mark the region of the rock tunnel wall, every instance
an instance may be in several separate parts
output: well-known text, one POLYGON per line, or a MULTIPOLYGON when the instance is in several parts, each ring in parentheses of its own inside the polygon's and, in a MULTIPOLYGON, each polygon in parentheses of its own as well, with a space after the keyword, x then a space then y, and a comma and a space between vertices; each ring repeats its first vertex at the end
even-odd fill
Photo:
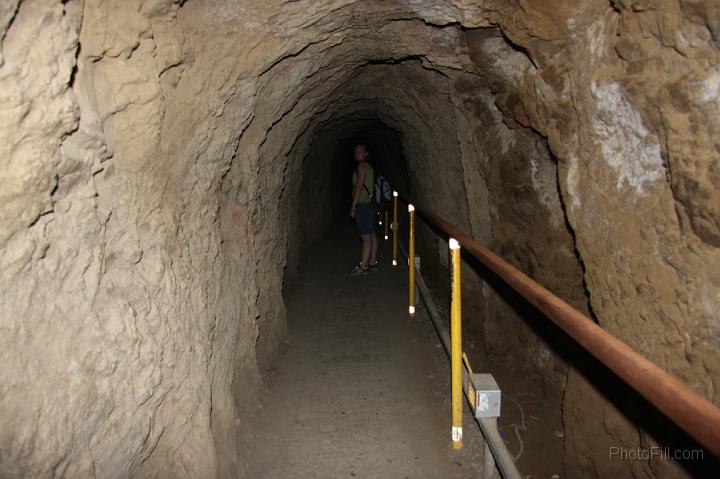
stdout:
MULTIPOLYGON (((369 123, 386 125, 402 143, 403 165, 390 165, 403 188, 597 320, 604 327, 717 403, 719 359, 717 310, 720 298, 718 131, 718 10, 713 2, 686 1, 482 2, 316 2, 15 0, 0 5, 0 115, 2 288, 0 476, 8 477, 226 477, 243 473, 242 439, 252 434, 252 417, 266 368, 286 327, 281 288, 285 274, 292 274, 304 247, 322 235, 342 210, 344 189, 338 186, 338 140, 369 123)), ((656 432, 636 416, 638 406, 606 394, 603 384, 586 377, 598 369, 552 345, 553 334, 526 321, 467 264, 470 329, 489 353, 505 355, 519 367, 537 371, 564 390, 565 458, 569 477, 634 473, 638 477, 683 475, 677 464, 608 462, 608 445, 654 444, 656 432)), ((446 247, 426 230, 419 238, 424 263, 442 268, 446 247)))

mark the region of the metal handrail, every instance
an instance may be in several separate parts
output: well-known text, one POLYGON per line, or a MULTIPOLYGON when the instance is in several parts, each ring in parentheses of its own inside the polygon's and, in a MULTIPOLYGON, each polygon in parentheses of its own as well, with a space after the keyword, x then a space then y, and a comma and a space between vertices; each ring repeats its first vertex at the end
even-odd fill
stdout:
POLYGON ((458 228, 401 194, 402 201, 413 204, 419 215, 458 241, 464 248, 539 310, 630 386, 702 445, 716 455, 720 457, 720 408, 704 398, 681 381, 644 357, 622 341, 603 329, 588 317, 514 267, 458 228))

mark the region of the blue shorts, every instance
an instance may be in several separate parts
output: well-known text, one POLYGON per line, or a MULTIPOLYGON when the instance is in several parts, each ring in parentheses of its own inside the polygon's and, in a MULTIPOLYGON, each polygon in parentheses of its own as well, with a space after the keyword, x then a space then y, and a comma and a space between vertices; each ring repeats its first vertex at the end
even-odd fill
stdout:
POLYGON ((376 212, 374 204, 370 203, 357 203, 355 211, 355 221, 357 230, 360 235, 364 235, 371 234, 375 228, 376 212))

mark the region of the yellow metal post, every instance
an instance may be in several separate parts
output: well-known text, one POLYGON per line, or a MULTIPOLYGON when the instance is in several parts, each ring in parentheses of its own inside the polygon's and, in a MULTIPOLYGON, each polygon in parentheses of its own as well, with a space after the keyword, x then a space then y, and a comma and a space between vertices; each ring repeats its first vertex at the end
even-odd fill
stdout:
POLYGON ((415 222, 415 209, 413 205, 409 203, 408 207, 409 217, 409 237, 408 256, 409 278, 409 313, 410 317, 415 317, 415 244, 414 246, 415 238, 414 228, 415 222))
POLYGON ((451 351, 452 429, 452 441, 453 449, 462 449, 462 438, 463 434, 462 427, 462 366, 461 305, 460 247, 457 240, 450 238, 449 245, 451 253, 451 351))
POLYGON ((393 234, 393 257, 392 262, 393 266, 397 266, 398 242, 398 195, 397 191, 393 191, 393 228, 392 226, 393 234))
POLYGON ((385 223, 384 238, 386 240, 388 240, 389 217, 389 212, 387 209, 384 213, 384 225, 385 223))

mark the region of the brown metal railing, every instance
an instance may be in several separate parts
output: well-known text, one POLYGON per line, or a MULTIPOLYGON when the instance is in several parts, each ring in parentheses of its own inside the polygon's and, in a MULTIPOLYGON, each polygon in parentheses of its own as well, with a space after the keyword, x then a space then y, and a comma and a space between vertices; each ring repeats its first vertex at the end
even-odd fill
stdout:
POLYGON ((702 445, 716 455, 720 457, 720 408, 697 393, 685 384, 644 357, 622 341, 606 331, 585 315, 495 254, 458 228, 400 194, 403 201, 413 204, 419 215, 455 239, 470 253, 543 313, 589 352, 702 445))

